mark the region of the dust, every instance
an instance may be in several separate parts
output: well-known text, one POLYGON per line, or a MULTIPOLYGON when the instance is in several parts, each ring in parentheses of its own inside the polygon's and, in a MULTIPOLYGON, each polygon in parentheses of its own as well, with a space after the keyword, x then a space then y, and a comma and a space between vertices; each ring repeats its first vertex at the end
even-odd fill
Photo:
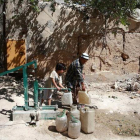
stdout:
POLYGON ((96 123, 100 123, 110 128, 114 134, 126 136, 140 136, 140 115, 134 113, 130 113, 127 115, 122 114, 118 113, 108 113, 105 111, 101 110, 97 110, 96 113, 96 123))

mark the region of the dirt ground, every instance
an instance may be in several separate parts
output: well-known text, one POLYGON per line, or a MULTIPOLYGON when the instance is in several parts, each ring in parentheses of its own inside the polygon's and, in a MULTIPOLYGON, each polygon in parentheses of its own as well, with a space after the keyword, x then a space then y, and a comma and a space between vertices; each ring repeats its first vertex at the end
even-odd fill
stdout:
MULTIPOLYGON (((97 74, 99 75, 86 76, 86 79, 90 96, 91 96, 91 105, 95 105, 99 108, 95 110, 96 117, 95 118, 96 124, 94 133, 90 134, 84 134, 82 131, 78 140, 82 140, 86 139, 91 140, 140 140, 140 98, 139 94, 132 99, 132 93, 127 91, 123 92, 115 91, 109 87, 118 77, 118 76, 111 75, 108 79, 106 74, 97 74)), ((58 133, 55 128, 55 120, 38 121, 36 126, 29 126, 26 122, 22 121, 11 121, 10 116, 12 107, 16 105, 24 105, 24 98, 23 93, 22 84, 9 78, 10 79, 1 79, 0 84, 0 140, 16 140, 14 139, 21 140, 55 140, 53 139, 59 140, 59 139, 63 140, 70 139, 67 134, 67 131, 63 133, 58 133)), ((29 93, 29 97, 32 98, 32 88, 29 93)), ((124 75, 118 78, 123 78, 127 75, 124 75)), ((133 75, 129 75, 130 77, 133 75)))

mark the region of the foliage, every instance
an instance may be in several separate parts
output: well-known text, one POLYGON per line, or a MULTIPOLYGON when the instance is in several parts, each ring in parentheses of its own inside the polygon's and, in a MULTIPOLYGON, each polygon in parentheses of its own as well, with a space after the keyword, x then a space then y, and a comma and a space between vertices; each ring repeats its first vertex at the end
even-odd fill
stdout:
MULTIPOLYGON (((96 9, 106 18, 104 19, 109 19, 111 18, 116 19, 116 24, 121 23, 124 25, 127 25, 128 24, 128 20, 127 20, 129 15, 132 13, 133 13, 133 11, 136 7, 140 7, 140 0, 65 0, 66 3, 71 5, 75 7, 76 9, 77 5, 81 5, 82 6, 86 9, 90 8, 91 9, 96 9)), ((50 1, 54 2, 54 0, 44 0, 46 1, 50 1)), ((54 8, 53 6, 53 11, 55 11, 54 8)))
POLYGON ((0 0, 0 6, 3 2, 4 4, 4 0, 0 0))
MULTIPOLYGON (((37 5, 38 5, 38 0, 28 0, 28 4, 29 3, 31 8, 35 11, 39 12, 39 9, 37 5)), ((9 1, 7 0, 0 0, 0 5, 4 3, 4 2, 7 3, 9 1)), ((22 3, 24 0, 18 0, 22 3)), ((16 1, 14 0, 13 0, 14 2, 16 1)))
POLYGON ((37 5, 38 5, 38 0, 30 0, 30 2, 29 2, 32 9, 35 11, 39 12, 39 9, 37 5))
MULTIPOLYGON (((127 19, 130 14, 134 12, 132 11, 137 7, 139 7, 140 9, 140 0, 64 0, 67 5, 71 5, 75 8, 77 8, 77 5, 80 5, 84 7, 84 9, 95 9, 99 11, 105 18, 105 19, 109 19, 111 18, 116 19, 116 24, 120 23, 120 21, 123 25, 127 25, 128 23, 127 19)), ((39 0, 28 0, 28 4, 29 3, 31 8, 35 11, 39 12, 38 1, 39 0)), ((51 7, 51 9, 54 13, 55 11, 55 1, 53 0, 42 0, 45 2, 52 2, 51 7)), ((6 0, 0 0, 0 4, 1 4, 6 0)), ((22 2, 23 2, 23 0, 19 0, 22 2)), ((87 12, 89 11, 87 10, 86 10, 87 12)))
MULTIPOLYGON (((95 9, 99 11, 104 17, 106 20, 111 18, 116 20, 116 24, 122 23, 123 25, 127 25, 128 23, 128 16, 133 13, 133 12, 136 7, 140 8, 140 0, 64 0, 68 7, 69 6, 71 5, 73 8, 77 8, 78 5, 82 6, 85 11, 85 8, 87 13, 88 13, 88 9, 95 9)), ((40 11, 38 5, 38 1, 40 0, 28 0, 29 5, 34 11, 38 12, 40 11)), ((56 4, 54 0, 42 0, 45 2, 52 2, 50 7, 53 12, 55 12, 55 4, 56 4)), ((0 0, 0 4, 4 3, 6 1, 4 0, 0 0)), ((22 2, 25 0, 18 0, 22 2)), ((12 0, 14 1, 16 0, 12 0)))

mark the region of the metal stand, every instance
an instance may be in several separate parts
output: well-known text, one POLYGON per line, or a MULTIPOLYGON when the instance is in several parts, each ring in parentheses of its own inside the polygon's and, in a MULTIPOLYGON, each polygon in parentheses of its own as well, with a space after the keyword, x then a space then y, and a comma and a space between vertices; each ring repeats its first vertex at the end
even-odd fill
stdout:
POLYGON ((21 119, 26 121, 30 120, 30 117, 29 117, 31 113, 38 114, 39 114, 40 117, 38 118, 46 120, 47 119, 55 119, 56 117, 57 112, 58 114, 58 107, 57 105, 45 106, 39 107, 38 104, 38 92, 39 90, 48 89, 46 88, 39 88, 38 86, 38 82, 36 79, 34 82, 34 106, 29 106, 28 89, 27 71, 27 67, 31 65, 34 65, 35 72, 37 67, 37 62, 35 61, 31 61, 33 62, 30 62, 26 64, 15 68, 4 72, 2 73, 0 73, 0 76, 2 76, 12 72, 16 71, 20 69, 23 69, 23 76, 24 92, 24 106, 14 106, 12 110, 13 110, 13 120, 21 120, 21 119))

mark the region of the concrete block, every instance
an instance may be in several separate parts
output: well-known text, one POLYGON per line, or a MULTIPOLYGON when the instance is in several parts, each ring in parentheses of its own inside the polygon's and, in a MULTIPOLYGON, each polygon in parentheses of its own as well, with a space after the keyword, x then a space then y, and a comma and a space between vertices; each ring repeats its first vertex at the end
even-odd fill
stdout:
POLYGON ((55 121, 56 117, 56 116, 59 112, 60 111, 48 110, 41 110, 43 111, 39 111, 39 119, 42 120, 50 120, 54 119, 55 121))
POLYGON ((60 112, 59 111, 49 110, 42 110, 36 111, 36 110, 22 111, 24 110, 18 111, 20 110, 16 111, 16 110, 12 112, 12 119, 13 121, 22 120, 26 122, 30 122, 31 120, 30 115, 31 113, 35 115, 35 117, 38 112, 39 116, 39 120, 55 120, 56 119, 56 115, 60 112))

